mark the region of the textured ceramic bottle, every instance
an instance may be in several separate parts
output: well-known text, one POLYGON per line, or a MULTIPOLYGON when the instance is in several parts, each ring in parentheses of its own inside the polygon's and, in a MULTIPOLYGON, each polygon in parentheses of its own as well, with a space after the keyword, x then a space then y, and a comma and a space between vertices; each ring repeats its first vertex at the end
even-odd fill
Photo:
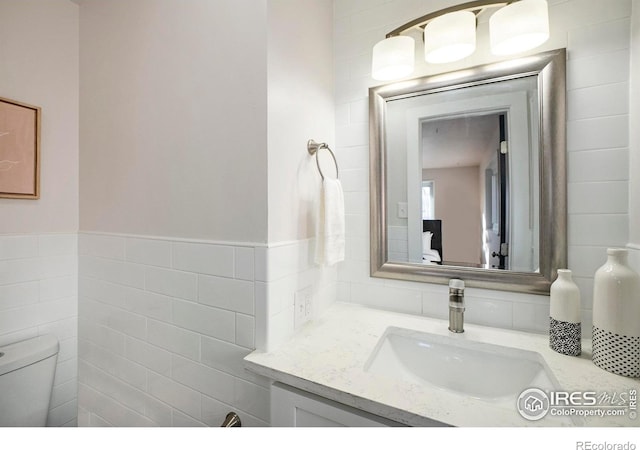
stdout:
POLYGON ((562 354, 573 356, 578 356, 581 352, 581 315, 580 292, 578 286, 573 282, 571 270, 565 269, 559 269, 557 272, 557 278, 552 284, 550 290, 550 320, 549 343, 550 347, 555 351, 562 354))
POLYGON ((626 249, 611 248, 607 250, 608 259, 604 265, 596 271, 594 280, 593 317, 593 361, 598 367, 617 374, 630 377, 640 377, 640 276, 628 266, 628 253, 626 249))

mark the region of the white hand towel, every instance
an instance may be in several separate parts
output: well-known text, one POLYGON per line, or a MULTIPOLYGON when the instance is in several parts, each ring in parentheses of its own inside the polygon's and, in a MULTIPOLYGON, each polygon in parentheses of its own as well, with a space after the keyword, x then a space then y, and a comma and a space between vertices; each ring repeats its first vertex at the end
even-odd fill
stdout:
POLYGON ((345 252, 345 226, 344 203, 344 196, 341 184, 338 179, 327 179, 323 180, 322 192, 319 201, 316 227, 316 247, 315 262, 320 265, 331 265, 344 260, 345 252))

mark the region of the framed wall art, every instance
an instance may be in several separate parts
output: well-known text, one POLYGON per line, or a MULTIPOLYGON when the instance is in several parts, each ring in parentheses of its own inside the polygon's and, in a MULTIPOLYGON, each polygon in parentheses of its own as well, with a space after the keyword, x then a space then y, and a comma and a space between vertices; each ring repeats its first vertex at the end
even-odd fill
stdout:
POLYGON ((39 199, 40 143, 41 108, 0 97, 0 198, 12 198, 39 199))

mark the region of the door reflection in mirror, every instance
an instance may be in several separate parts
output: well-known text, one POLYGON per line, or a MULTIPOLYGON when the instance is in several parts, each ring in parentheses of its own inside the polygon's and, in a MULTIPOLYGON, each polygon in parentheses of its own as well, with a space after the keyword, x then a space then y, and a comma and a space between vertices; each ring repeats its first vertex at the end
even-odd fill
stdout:
MULTIPOLYGON (((446 264, 465 265, 472 267, 497 268, 499 263, 491 258, 491 252, 499 253, 501 239, 506 242, 506 210, 500 200, 505 198, 508 190, 506 173, 499 171, 506 165, 497 163, 500 157, 504 158, 507 154, 500 154, 501 131, 505 129, 499 125, 504 122, 505 114, 491 112, 483 114, 452 118, 429 120, 422 123, 422 171, 423 187, 426 179, 441 186, 434 198, 434 217, 425 217, 423 211, 423 219, 441 220, 443 224, 443 250, 447 250, 447 255, 441 255, 446 264), (484 179, 489 176, 489 183, 484 179), (482 220, 488 217, 492 220, 482 220)), ((507 268, 503 262, 499 268, 507 268)), ((429 251, 423 248, 423 254, 429 251)))

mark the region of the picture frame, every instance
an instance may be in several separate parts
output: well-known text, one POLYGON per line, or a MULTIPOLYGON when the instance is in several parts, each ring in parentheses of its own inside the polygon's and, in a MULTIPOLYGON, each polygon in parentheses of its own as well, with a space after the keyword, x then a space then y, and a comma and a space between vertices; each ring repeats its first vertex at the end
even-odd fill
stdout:
POLYGON ((41 108, 13 100, 0 97, 0 198, 29 199, 40 199, 40 142, 41 108))

